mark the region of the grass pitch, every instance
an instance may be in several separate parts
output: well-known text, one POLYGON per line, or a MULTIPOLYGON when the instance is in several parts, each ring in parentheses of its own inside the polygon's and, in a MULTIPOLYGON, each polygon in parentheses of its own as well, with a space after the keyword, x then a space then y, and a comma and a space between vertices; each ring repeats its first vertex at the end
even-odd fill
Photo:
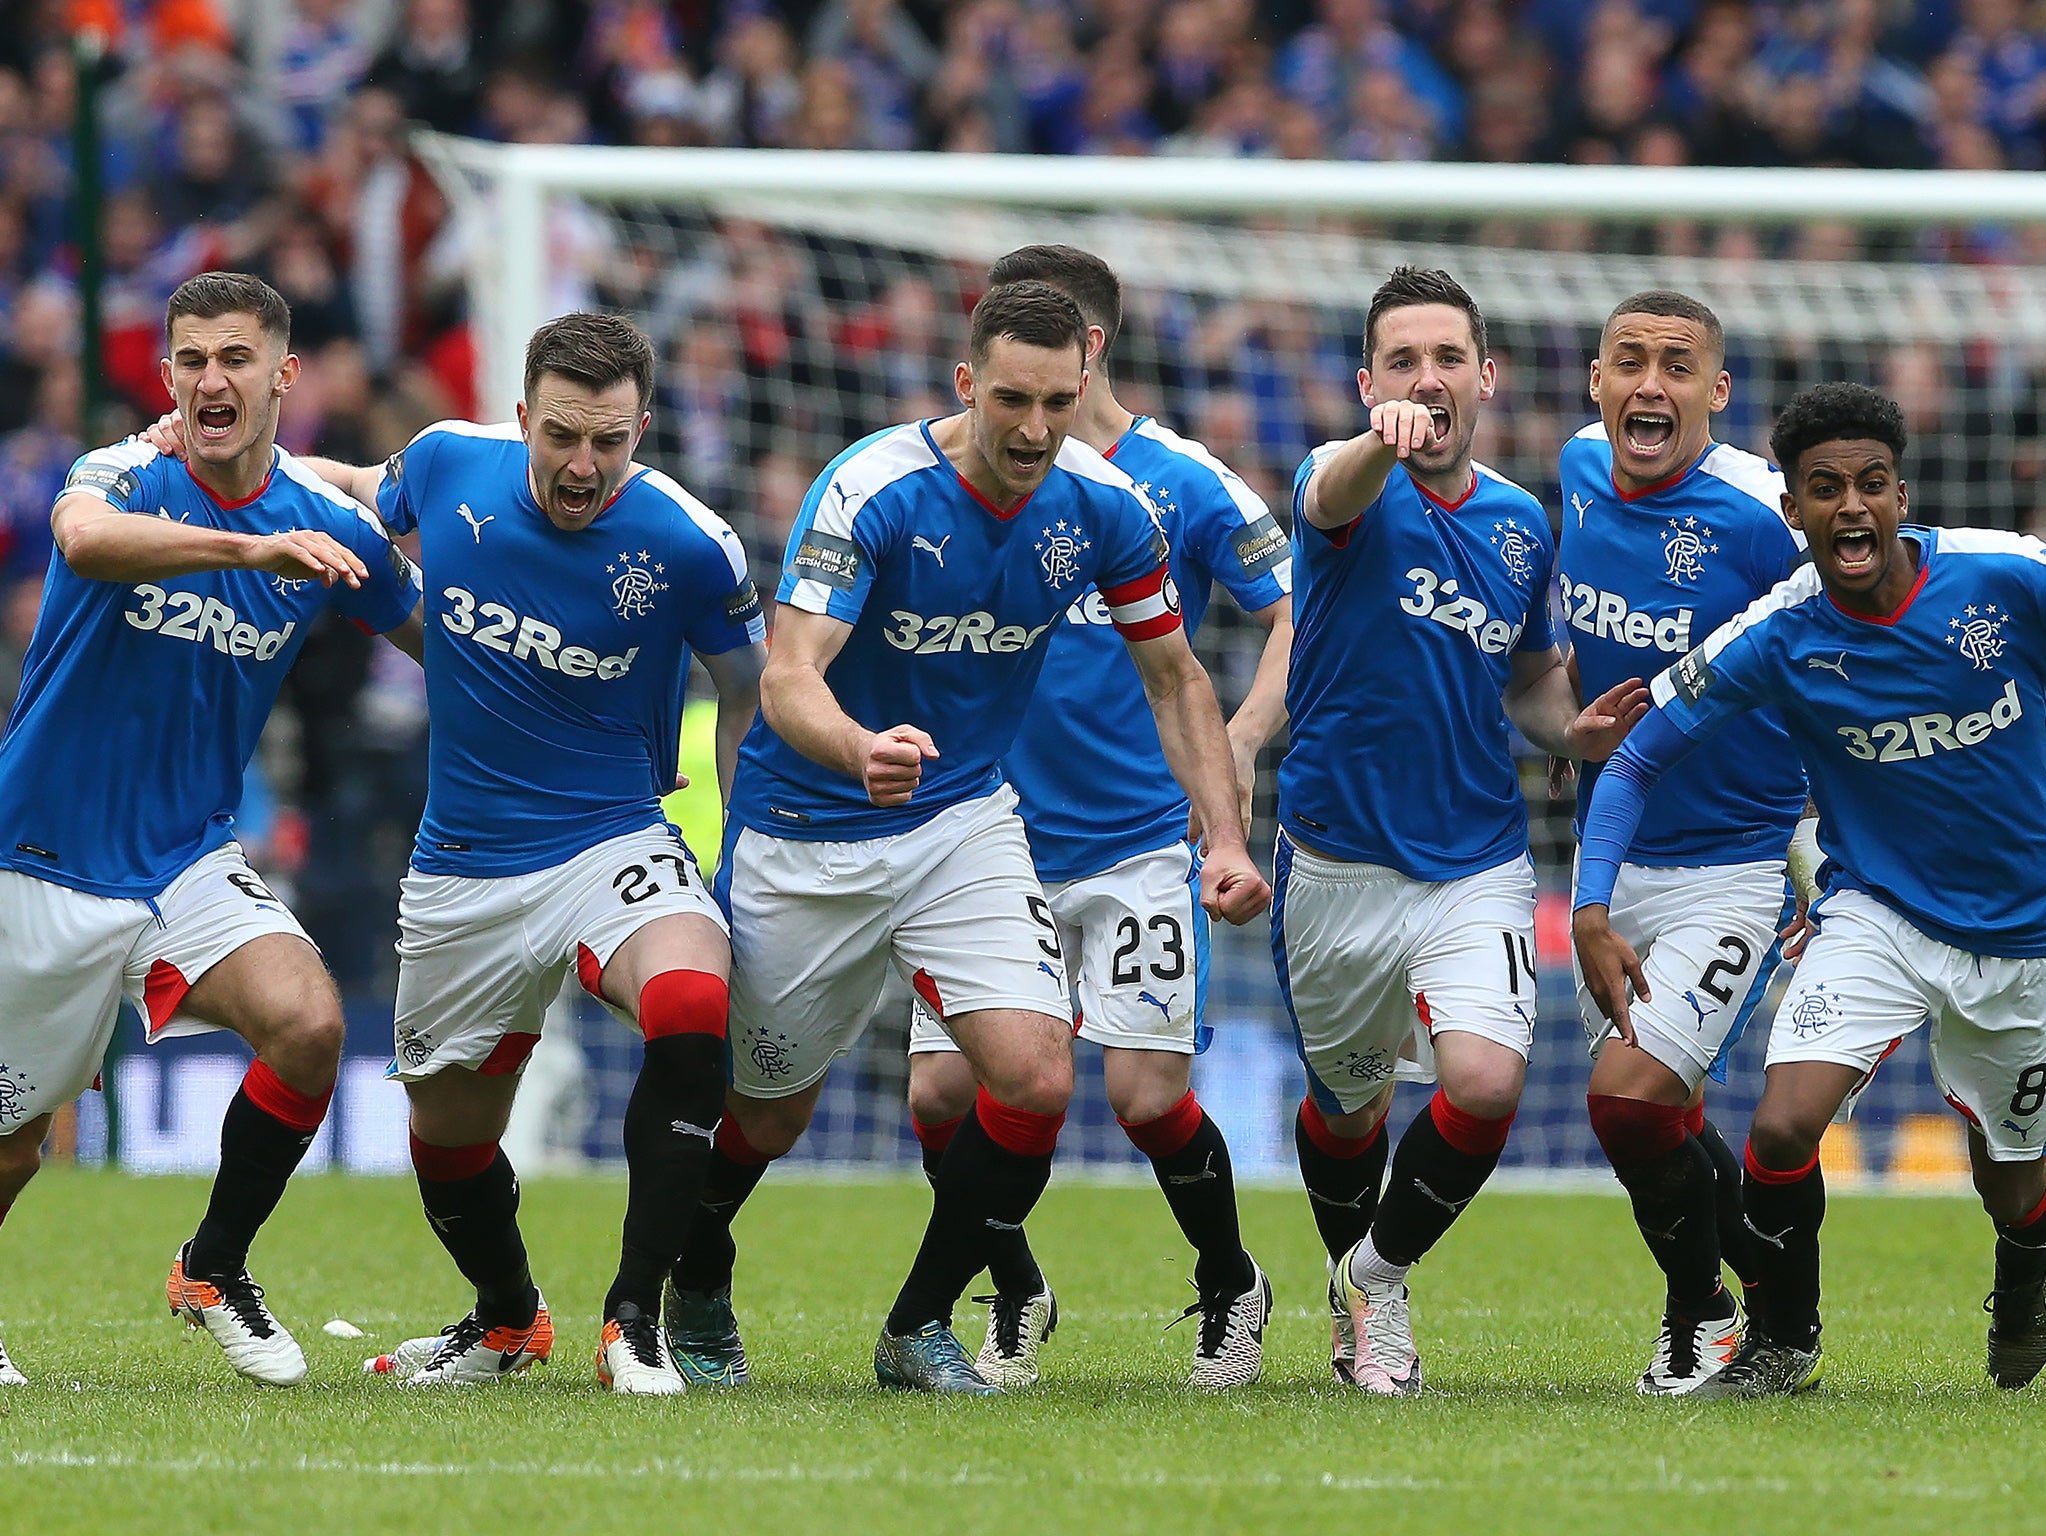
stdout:
MULTIPOLYGON (((1301 1195, 1246 1191, 1245 1232, 1278 1292, 1263 1385, 1212 1399, 1180 1388, 1193 1324, 1161 1332, 1187 1298, 1190 1262, 1154 1189, 1055 1184, 1031 1226, 1063 1310, 1040 1389, 1004 1400, 949 1403, 880 1392, 868 1364, 875 1331, 918 1237, 929 1198, 920 1182, 810 1183, 770 1178, 742 1219, 738 1302, 757 1384, 743 1392, 644 1403, 610 1398, 589 1364, 624 1196, 618 1180, 532 1180, 524 1190, 527 1237, 560 1334, 553 1361, 505 1388, 416 1397, 358 1372, 363 1356, 451 1320, 467 1303, 406 1182, 317 1177, 297 1183, 254 1257, 280 1315, 305 1343, 313 1374, 294 1392, 268 1391, 233 1378, 215 1347, 167 1318, 161 1276, 204 1200, 200 1182, 57 1170, 41 1177, 0 1234, 0 1335, 34 1384, 0 1394, 0 1501, 9 1531, 530 1532, 948 1533, 1350 1531, 1813 1533, 2040 1529, 2040 1390, 2000 1394, 1982 1372, 1989 1227, 1964 1199, 1837 1198, 1828 1221, 1828 1378, 1815 1395, 1761 1406, 1638 1401, 1631 1388, 1652 1337, 1657 1290, 1622 1201, 1591 1196, 1487 1194, 1415 1276, 1415 1309, 1431 1390, 1421 1400, 1380 1402, 1329 1386, 1320 1254, 1301 1195), (337 1315, 371 1331, 361 1342, 328 1339, 319 1325, 337 1315)), ((961 1335, 978 1344, 980 1309, 964 1308, 961 1335)))

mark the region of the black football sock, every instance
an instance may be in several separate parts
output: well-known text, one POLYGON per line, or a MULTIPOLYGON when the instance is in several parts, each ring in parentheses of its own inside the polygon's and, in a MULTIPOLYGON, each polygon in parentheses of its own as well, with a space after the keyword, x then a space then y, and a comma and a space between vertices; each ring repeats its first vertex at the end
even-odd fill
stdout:
POLYGON ((1330 1129, 1322 1112, 1311 1099, 1304 1099, 1295 1115, 1295 1143, 1299 1166, 1317 1228, 1329 1257, 1338 1258, 1368 1234, 1378 1203, 1388 1158, 1388 1141, 1382 1121, 1364 1138, 1343 1138, 1330 1129))
POLYGON ((1730 1314, 1732 1305, 1723 1296, 1718 1231, 1715 1172, 1708 1151, 1687 1131, 1684 1108, 1595 1093, 1587 1096, 1592 1127, 1631 1203, 1638 1230, 1665 1277, 1668 1310, 1694 1320, 1730 1314))
POLYGON ((313 1097, 301 1094, 285 1085, 260 1059, 251 1064, 222 1121, 220 1162, 205 1213, 187 1254, 188 1273, 212 1279, 231 1278, 243 1272, 254 1236, 279 1203, 289 1180, 316 1136, 332 1092, 313 1097))
POLYGON ((2029 1216, 2016 1223, 1994 1223, 1996 1231, 1994 1288, 1999 1291, 2014 1290, 2037 1285, 2046 1280, 2046 1200, 2042 1202, 2029 1216))
POLYGON ((1412 1265, 1435 1245, 1482 1187, 1499 1160, 1513 1116, 1486 1121, 1458 1109, 1438 1090, 1426 1112, 1416 1116, 1393 1153, 1389 1179, 1371 1228, 1372 1245, 1382 1259, 1392 1266, 1412 1265))
MULTIPOLYGON (((1044 1284, 1041 1269, 1034 1257, 1025 1231, 1020 1225, 1013 1230, 995 1228, 987 1233, 988 1249, 987 1268, 992 1288, 1008 1296, 1035 1296, 1044 1284)), ((965 1117, 928 1125, 912 1117, 912 1127, 919 1140, 925 1177, 935 1191, 940 1167, 965 1117)))
POLYGON ((1230 1155, 1224 1136, 1190 1091, 1162 1116, 1140 1123, 1119 1122, 1133 1144, 1150 1159, 1158 1183, 1185 1237, 1196 1251, 1195 1284, 1202 1295, 1240 1296, 1252 1287, 1254 1268, 1242 1246, 1230 1155))
POLYGON ((659 1316, 661 1284, 681 1253, 699 1203, 724 1100, 724 1039, 705 1033, 681 1033, 647 1040, 642 1065, 624 1116, 623 1139, 629 1173, 619 1270, 605 1302, 605 1317, 616 1317, 619 1303, 630 1301, 647 1317, 659 1316))
POLYGON ((704 1175, 698 1205, 672 1273, 675 1286, 682 1291, 710 1293, 730 1288, 737 1255, 731 1225, 739 1210, 760 1182, 772 1160, 747 1143, 733 1116, 727 1114, 721 1123, 704 1175))
POLYGON ((519 1188, 513 1167, 495 1142, 450 1148, 431 1146, 412 1138, 412 1155, 427 1219, 462 1274, 477 1290, 477 1317, 486 1327, 530 1325, 539 1305, 517 1219, 519 1188))
POLYGON ((1745 1285, 1755 1279, 1754 1241, 1743 1220, 1742 1192, 1743 1174, 1741 1161, 1713 1122, 1703 1117, 1702 1110, 1686 1122, 1714 1165, 1714 1197, 1721 1259, 1745 1285))
POLYGON ((1763 1336, 1774 1343, 1804 1349, 1814 1348, 1820 1329, 1820 1232, 1825 1210, 1825 1185, 1816 1153, 1804 1168, 1786 1172, 1767 1169, 1759 1162, 1750 1141, 1746 1153, 1743 1204, 1755 1256, 1756 1280, 1750 1290, 1752 1312, 1763 1336))
MULTIPOLYGON (((1045 1116, 1000 1105, 983 1090, 974 1111, 965 1118, 938 1168, 931 1217, 912 1267, 886 1322, 889 1333, 904 1336, 935 1320, 949 1328, 953 1308, 969 1281, 989 1262, 992 1235, 1021 1227, 1049 1180, 1057 1132, 1064 1116, 1045 1116)), ((1031 1284, 1018 1284, 1017 1293, 1028 1294, 1042 1288, 1041 1275, 1031 1284)))

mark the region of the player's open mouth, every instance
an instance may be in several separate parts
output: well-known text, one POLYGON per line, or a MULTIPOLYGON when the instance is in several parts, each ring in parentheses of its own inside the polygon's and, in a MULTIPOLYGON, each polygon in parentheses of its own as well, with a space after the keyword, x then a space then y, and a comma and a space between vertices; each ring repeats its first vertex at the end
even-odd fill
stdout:
POLYGON ((1446 441, 1450 433, 1451 417, 1449 410, 1441 406, 1428 406, 1431 428, 1431 437, 1430 446, 1438 446, 1446 441))
POLYGON ((1048 450, 1042 449, 1032 450, 1011 448, 1005 451, 1013 470, 1020 476, 1034 475, 1044 464, 1048 450))
POLYGON ((1841 574, 1850 576, 1864 573, 1873 566, 1877 551, 1877 542, 1874 530, 1859 527, 1836 531, 1830 541, 1836 566, 1841 574))
POLYGON ((1666 414, 1651 412, 1633 412, 1626 415, 1623 426, 1627 449, 1638 457, 1650 458, 1657 456, 1673 439, 1675 427, 1674 418, 1666 414))
POLYGON ((556 496, 558 508, 566 515, 578 517, 590 511, 596 500, 597 488, 593 486, 584 487, 564 484, 557 486, 556 496))
POLYGON ((238 416, 235 407, 229 404, 208 404, 200 407, 194 415, 199 437, 205 442, 223 442, 232 435, 238 416))

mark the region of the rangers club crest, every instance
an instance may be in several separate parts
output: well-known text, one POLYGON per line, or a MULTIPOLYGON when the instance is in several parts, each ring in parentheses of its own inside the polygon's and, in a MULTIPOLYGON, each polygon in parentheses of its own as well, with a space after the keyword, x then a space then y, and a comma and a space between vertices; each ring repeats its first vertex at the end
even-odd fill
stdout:
POLYGON ((23 1074, 0 1064, 0 1126, 26 1117, 24 1102, 27 1092, 33 1087, 23 1074))
POLYGON ((1505 519, 1494 523, 1494 533, 1489 542, 1498 549, 1510 578, 1517 584, 1525 585, 1533 580, 1538 547, 1514 519, 1505 519))
POLYGON ((1818 983, 1802 996, 1791 1010, 1790 1016, 1795 1034, 1802 1038, 1819 1033, 1832 1020, 1834 1011, 1834 996, 1826 991, 1825 983, 1818 983))
POLYGON ((1709 526, 1701 525, 1695 516, 1688 516, 1680 520, 1671 516, 1661 537, 1668 579, 1674 582, 1696 582, 1704 573, 1703 557, 1708 554, 1716 554, 1720 547, 1714 540, 1714 531, 1709 526))
POLYGON ((1061 519, 1041 529, 1040 536, 1034 545, 1045 580, 1056 590, 1076 580, 1080 573, 1080 555, 1092 547, 1080 525, 1061 519))
POLYGON ((634 619, 652 611, 654 594, 668 590, 669 584, 656 578, 665 573, 664 563, 651 561, 649 552, 642 550, 635 556, 622 551, 614 563, 607 564, 606 571, 614 578, 611 585, 612 608, 621 619, 634 619))
POLYGON ((1946 644, 1958 647, 1959 654, 1971 662, 1976 670, 1988 670, 1999 657, 2006 643, 2000 637, 2000 628, 2009 616, 1992 603, 1980 608, 1970 603, 1964 610, 1963 616, 1950 619, 1946 644))

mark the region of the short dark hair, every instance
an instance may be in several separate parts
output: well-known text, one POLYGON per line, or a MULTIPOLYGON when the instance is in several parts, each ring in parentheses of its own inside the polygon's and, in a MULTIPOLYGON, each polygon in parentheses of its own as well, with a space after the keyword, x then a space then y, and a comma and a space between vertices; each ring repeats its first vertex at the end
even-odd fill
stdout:
POLYGON ((1638 292, 1621 301, 1608 316, 1601 331, 1600 344, 1602 350, 1607 335, 1616 321, 1627 315, 1640 314, 1683 319, 1699 324, 1714 356, 1723 362, 1725 354, 1725 332, 1722 323, 1713 311, 1701 301, 1674 290, 1656 289, 1638 292))
POLYGON ((196 275, 180 285, 168 299, 165 320, 166 339, 176 319, 187 316, 213 320, 229 314, 248 314, 255 318, 264 332, 288 346, 291 332, 291 315, 288 303, 277 290, 259 277, 242 272, 210 271, 196 275))
POLYGON ((1363 348, 1365 367, 1369 367, 1380 319, 1393 309, 1439 303, 1462 310, 1468 320, 1479 359, 1488 357, 1485 322, 1475 300, 1464 287, 1444 270, 1403 264, 1393 269, 1371 298, 1364 325, 1363 348))
POLYGON ((640 411, 649 410, 654 396, 655 358, 651 342, 637 326, 620 315, 598 312, 577 312, 547 322, 533 333, 526 350, 523 391, 529 402, 542 374, 551 373, 599 392, 627 379, 636 385, 640 411))
POLYGON ((1087 323, 1074 299, 1058 287, 1044 281, 1024 280, 990 288, 975 306, 970 319, 969 362, 976 367, 984 362, 995 338, 1002 337, 1045 349, 1077 348, 1084 362, 1087 323))
POLYGON ((1802 454, 1821 443, 1867 439, 1889 447, 1900 465, 1908 441, 1903 409, 1896 402, 1876 390, 1860 384, 1835 382, 1817 385, 1793 396, 1776 420, 1769 439, 1772 455, 1786 476, 1794 481, 1802 454))
POLYGON ((1100 327, 1105 336, 1101 355, 1104 361, 1118 336, 1123 315, 1121 283, 1114 272, 1102 258, 1064 243, 1024 246, 999 258, 989 269, 987 280, 991 287, 1027 280, 1044 282, 1063 291, 1075 301, 1087 325, 1100 327))

